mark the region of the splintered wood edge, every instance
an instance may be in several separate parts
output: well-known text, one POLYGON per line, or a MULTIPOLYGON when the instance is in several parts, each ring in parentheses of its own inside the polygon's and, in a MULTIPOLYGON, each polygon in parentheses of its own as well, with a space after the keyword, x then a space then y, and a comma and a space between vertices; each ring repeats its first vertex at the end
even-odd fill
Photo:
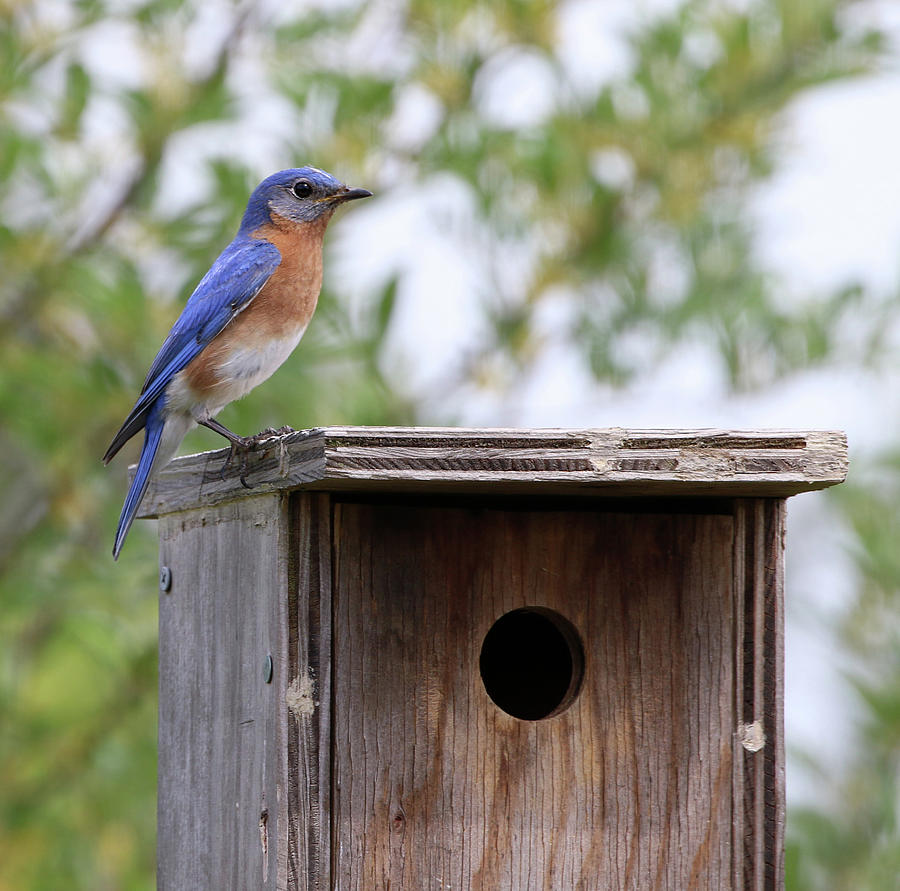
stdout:
POLYGON ((239 460, 222 472, 229 450, 224 449, 177 458, 151 482, 138 515, 145 518, 230 501, 248 495, 299 489, 352 492, 533 494, 538 495, 783 497, 836 485, 845 479, 848 467, 846 434, 839 431, 727 430, 526 429, 367 427, 326 427, 275 436, 249 455, 242 485, 239 460))

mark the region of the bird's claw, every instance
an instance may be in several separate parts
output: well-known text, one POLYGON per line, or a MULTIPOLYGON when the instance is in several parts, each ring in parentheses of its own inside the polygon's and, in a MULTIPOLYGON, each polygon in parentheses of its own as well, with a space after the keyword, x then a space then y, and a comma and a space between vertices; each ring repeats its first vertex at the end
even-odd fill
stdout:
POLYGON ((276 429, 270 427, 248 438, 247 442, 250 448, 255 448, 270 439, 290 434, 296 432, 292 427, 286 425, 276 429))
POLYGON ((251 445, 250 438, 243 438, 239 441, 232 441, 230 446, 228 455, 220 471, 220 479, 224 480, 227 471, 233 463, 235 458, 239 452, 241 453, 240 474, 240 478, 241 482, 246 488, 250 488, 245 479, 247 468, 247 458, 251 445))
POLYGON ((251 489, 252 485, 247 482, 246 477, 248 470, 248 461, 249 453, 257 449, 264 443, 274 438, 296 432, 291 426, 283 426, 277 429, 270 427, 250 437, 243 437, 238 440, 232 441, 229 451, 220 473, 220 479, 224 480, 227 471, 240 451, 241 461, 239 468, 239 480, 244 488, 251 489))

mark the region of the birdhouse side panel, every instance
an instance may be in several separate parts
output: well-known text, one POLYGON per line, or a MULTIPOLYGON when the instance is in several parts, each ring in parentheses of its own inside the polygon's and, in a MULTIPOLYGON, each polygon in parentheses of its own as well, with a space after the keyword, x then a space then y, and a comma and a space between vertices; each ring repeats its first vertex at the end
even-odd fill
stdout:
POLYGON ((160 520, 161 577, 159 635, 159 700, 158 881, 159 889, 275 888, 278 869, 279 791, 287 774, 286 750, 277 742, 286 723, 284 655, 287 648, 284 592, 288 591, 287 528, 284 497, 270 493, 223 505, 167 515, 160 520))

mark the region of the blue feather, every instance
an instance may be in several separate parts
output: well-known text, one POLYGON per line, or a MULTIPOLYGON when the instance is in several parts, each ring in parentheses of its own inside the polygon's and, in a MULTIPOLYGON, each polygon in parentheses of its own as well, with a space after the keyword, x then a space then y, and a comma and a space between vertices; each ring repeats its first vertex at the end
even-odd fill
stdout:
POLYGON ((114 560, 118 556, 148 485, 153 461, 156 456, 165 425, 163 414, 165 398, 161 396, 150 408, 146 418, 144 442, 136 472, 123 506, 119 520, 113 550, 114 560))

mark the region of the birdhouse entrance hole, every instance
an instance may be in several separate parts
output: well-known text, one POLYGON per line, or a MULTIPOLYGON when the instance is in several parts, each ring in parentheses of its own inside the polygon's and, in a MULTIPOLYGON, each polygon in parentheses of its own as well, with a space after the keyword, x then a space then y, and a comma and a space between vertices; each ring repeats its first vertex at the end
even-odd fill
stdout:
POLYGON ((568 620, 553 610, 538 608, 522 608, 506 613, 496 621, 485 636, 480 656, 480 672, 486 691, 494 703, 506 713, 520 719, 534 721, 554 716, 564 710, 574 701, 580 687, 584 665, 583 648, 577 630, 568 620))

